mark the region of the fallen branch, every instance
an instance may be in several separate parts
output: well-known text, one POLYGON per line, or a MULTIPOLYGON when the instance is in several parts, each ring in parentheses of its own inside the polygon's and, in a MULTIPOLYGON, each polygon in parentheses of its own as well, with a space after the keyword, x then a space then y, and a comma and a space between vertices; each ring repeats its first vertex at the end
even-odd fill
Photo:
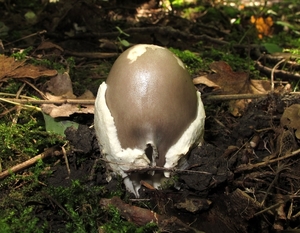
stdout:
MULTIPOLYGON (((31 107, 32 108, 34 106, 27 106, 30 104, 52 104, 61 105, 65 104, 84 105, 94 105, 96 100, 92 99, 72 99, 50 100, 40 100, 29 98, 18 99, 16 98, 0 98, 0 102, 5 102, 13 104, 27 104, 26 108, 27 107, 31 107)), ((271 94, 268 93, 264 94, 236 94, 216 95, 212 95, 208 94, 208 95, 203 94, 202 97, 204 100, 213 101, 237 100, 240 99, 251 99, 264 98, 270 95, 271 94)), ((291 92, 289 93, 285 95, 288 95, 296 96, 300 95, 300 92, 291 92)))
POLYGON ((175 216, 169 216, 157 213, 148 209, 143 208, 136 206, 131 205, 124 202, 118 197, 116 196, 110 199, 106 199, 104 198, 100 200, 100 206, 105 209, 109 209, 112 205, 119 211, 120 215, 128 221, 133 223, 138 226, 143 226, 149 223, 156 223, 159 228, 162 232, 177 232, 178 229, 181 229, 181 232, 205 233, 201 231, 194 228, 183 222, 175 216))
POLYGON ((245 171, 251 170, 255 168, 264 167, 265 167, 273 163, 286 159, 290 158, 300 153, 300 149, 299 149, 295 151, 294 151, 283 156, 278 158, 262 162, 254 164, 240 165, 242 166, 237 167, 234 173, 239 173, 245 171))
POLYGON ((94 99, 70 99, 52 100, 45 100, 27 99, 22 99, 4 98, 0 98, 0 101, 12 103, 30 104, 55 104, 59 105, 66 104, 75 104, 90 105, 94 105, 95 101, 94 99))
POLYGON ((111 58, 116 57, 121 54, 117 53, 110 53, 94 52, 83 52, 67 51, 67 50, 64 52, 68 55, 79 57, 92 58, 111 58))
POLYGON ((0 180, 3 179, 13 173, 16 173, 21 171, 35 164, 38 160, 53 156, 59 156, 63 153, 57 149, 57 145, 53 147, 48 149, 44 152, 22 163, 15 166, 0 173, 0 180))
MULTIPOLYGON (((94 99, 71 99, 51 100, 46 100, 26 99, 5 98, 0 98, 0 101, 12 103, 31 104, 55 104, 59 105, 66 104, 75 104, 90 105, 94 105, 95 101, 94 99)), ((266 93, 268 94, 238 94, 218 95, 202 95, 204 99, 209 100, 218 101, 229 100, 246 99, 250 99, 263 98, 268 96, 270 94, 266 93)), ((287 93, 290 95, 300 95, 300 92, 290 92, 292 93, 287 93)))

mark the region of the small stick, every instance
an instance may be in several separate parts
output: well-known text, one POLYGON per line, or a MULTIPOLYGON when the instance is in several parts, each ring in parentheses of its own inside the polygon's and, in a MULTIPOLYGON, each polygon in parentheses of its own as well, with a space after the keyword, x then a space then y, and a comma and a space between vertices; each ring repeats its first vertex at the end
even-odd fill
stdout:
MULTIPOLYGON (((39 100, 26 97, 27 99, 4 98, 0 98, 0 101, 14 103, 12 102, 23 104, 56 104, 60 105, 65 104, 75 104, 90 105, 94 105, 96 100, 92 99, 71 99, 51 100, 39 100)), ((211 101, 221 101, 227 100, 248 99, 253 99, 266 97, 270 94, 229 94, 227 95, 202 95, 203 99, 205 99, 211 101)), ((300 92, 291 92, 290 95, 300 95, 300 92)), ((0 93, 0 95, 4 95, 6 93, 0 93)))
POLYGON ((70 169, 69 164, 66 151, 65 148, 65 146, 69 143, 67 142, 62 146, 61 150, 62 149, 63 156, 66 164, 68 174, 69 176, 71 172, 70 169))
POLYGON ((42 30, 42 31, 31 34, 16 40, 5 44, 4 46, 6 46, 22 40, 35 36, 40 35, 47 33, 47 31, 46 30, 42 30))
POLYGON ((90 105, 94 105, 95 101, 94 99, 70 99, 52 100, 45 100, 27 99, 23 99, 5 98, 0 98, 0 101, 13 103, 26 104, 55 104, 59 105, 66 104, 75 104, 90 105))
POLYGON ((281 63, 286 62, 286 59, 283 59, 277 63, 273 68, 271 74, 271 91, 273 94, 274 90, 274 73, 275 71, 281 63))
POLYGON ((35 164, 38 160, 47 158, 48 157, 53 156, 57 156, 61 155, 61 152, 57 150, 57 147, 55 146, 53 147, 48 149, 44 152, 22 163, 15 166, 0 173, 0 180, 1 180, 13 173, 15 173, 23 170, 35 164))
POLYGON ((275 159, 269 160, 267 161, 254 164, 242 165, 238 167, 237 168, 234 172, 235 173, 239 173, 245 171, 255 169, 253 168, 264 167, 270 165, 272 163, 274 163, 285 159, 290 158, 300 153, 300 149, 297 150, 275 159))

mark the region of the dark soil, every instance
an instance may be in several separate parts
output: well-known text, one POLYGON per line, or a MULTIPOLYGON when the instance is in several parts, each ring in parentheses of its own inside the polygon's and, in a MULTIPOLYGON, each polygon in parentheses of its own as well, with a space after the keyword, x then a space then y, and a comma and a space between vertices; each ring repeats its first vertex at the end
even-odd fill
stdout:
MULTIPOLYGON (((189 226, 207 232, 269 232, 274 227, 269 223, 276 221, 278 207, 274 207, 268 212, 255 215, 276 202, 279 194, 283 196, 290 194, 290 184, 296 191, 299 187, 298 180, 298 167, 299 161, 296 156, 279 162, 265 164, 256 168, 251 168, 251 164, 261 163, 271 152, 275 153, 280 133, 283 129, 280 125, 280 119, 284 108, 300 101, 290 96, 281 96, 271 95, 263 99, 252 101, 242 117, 236 118, 225 112, 219 112, 209 109, 217 103, 204 102, 208 110, 205 131, 205 141, 204 145, 191 151, 188 161, 190 166, 188 171, 178 173, 179 177, 178 183, 179 189, 171 188, 167 190, 150 190, 146 188, 141 188, 141 198, 150 200, 156 211, 170 217, 176 217, 189 226), (259 135, 258 145, 253 149, 249 144, 254 135, 259 135), (231 151, 230 147, 236 148, 231 151), (261 205, 263 199, 265 204, 261 205), (282 171, 280 167, 285 167, 282 171)), ((117 180, 106 184, 104 163, 100 161, 102 169, 92 174, 94 179, 90 178, 92 168, 96 159, 100 157, 93 130, 86 125, 81 125, 77 131, 68 130, 67 137, 70 141, 74 150, 71 162, 71 174, 70 179, 76 179, 81 178, 90 185, 107 185, 107 189, 113 191, 119 188, 117 180), (78 167, 74 166, 77 153, 88 158, 78 167)), ((56 174, 48 181, 54 185, 67 185, 71 181, 63 179, 67 176, 65 167, 57 167, 56 174)), ((186 228, 182 232, 194 231, 190 228, 186 228)), ((286 204, 293 200, 284 198, 286 204)))

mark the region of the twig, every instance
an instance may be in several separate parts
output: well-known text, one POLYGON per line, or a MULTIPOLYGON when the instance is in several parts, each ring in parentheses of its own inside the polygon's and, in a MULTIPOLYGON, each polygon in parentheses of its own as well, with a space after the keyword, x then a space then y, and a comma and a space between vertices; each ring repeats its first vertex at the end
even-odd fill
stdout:
MULTIPOLYGON (((203 99, 217 101, 229 100, 246 99, 253 99, 262 98, 266 97, 270 95, 271 94, 268 93, 264 94, 237 94, 219 95, 210 95, 208 96, 202 95, 203 97, 203 99)), ((300 95, 300 92, 291 92, 287 94, 289 95, 293 95, 297 96, 300 95)))
POLYGON ((278 158, 267 161, 254 164, 250 164, 244 165, 237 167, 234 173, 239 173, 245 171, 251 170, 255 168, 268 166, 269 164, 273 163, 286 159, 290 158, 300 153, 300 149, 299 149, 295 151, 294 151, 283 156, 278 158))
POLYGON ((271 195, 271 191, 270 193, 272 187, 274 186, 275 182, 277 182, 280 172, 278 171, 277 171, 275 176, 271 183, 266 191, 264 196, 260 204, 262 206, 264 206, 266 200, 269 194, 270 195, 271 195))
POLYGON ((16 98, 18 98, 19 100, 20 96, 20 95, 24 88, 26 84, 24 83, 23 82, 22 86, 21 86, 16 94, 16 98))
POLYGON ((53 156, 57 156, 61 155, 61 152, 57 150, 57 146, 55 146, 53 147, 48 149, 44 152, 26 161, 11 168, 5 171, 0 173, 0 180, 3 179, 9 175, 23 170, 35 164, 38 160, 47 158, 48 157, 53 156))
MULTIPOLYGON (((96 100, 92 99, 72 99, 50 100, 39 100, 27 97, 24 97, 24 99, 6 98, 0 98, 0 101, 6 102, 14 104, 16 103, 23 104, 55 104, 59 105, 66 104, 75 104, 90 105, 94 105, 96 100)), ((239 94, 217 95, 202 95, 203 99, 211 101, 222 101, 227 100, 248 99, 253 99, 266 97, 270 94, 266 93, 268 94, 239 94)), ((288 94, 291 95, 300 95, 300 92, 292 92, 288 94)), ((0 93, 0 95, 5 95, 4 93, 0 93)))
MULTIPOLYGON (((41 111, 41 109, 35 106, 25 104, 21 105, 23 104, 17 101, 20 99, 10 99, 0 98, 0 101, 6 102, 11 104, 20 106, 32 109, 39 111, 41 111)), ((27 99, 26 101, 28 101, 27 99)))
POLYGON ((95 176, 98 163, 99 159, 100 158, 96 158, 94 161, 93 165, 91 169, 91 171, 88 177, 88 180, 91 181, 93 180, 95 176))
POLYGON ((78 57, 93 58, 111 58, 116 57, 120 54, 118 53, 109 53, 93 52, 89 52, 91 53, 85 52, 80 52, 70 51, 66 50, 65 53, 65 54, 78 57))
POLYGON ((274 73, 276 69, 277 69, 280 64, 286 61, 286 59, 283 59, 275 65, 272 70, 271 75, 271 91, 273 94, 274 90, 274 73))
POLYGON ((15 106, 9 109, 4 110, 0 115, 0 117, 4 116, 13 111, 17 110, 18 106, 15 106))
POLYGON ((18 96, 17 94, 9 93, 0 92, 0 96, 7 96, 16 97, 18 100, 20 98, 25 99, 29 99, 36 100, 34 98, 24 95, 20 95, 18 96))
POLYGON ((70 169, 69 164, 66 151, 65 148, 65 146, 69 143, 67 142, 62 146, 61 150, 62 149, 63 156, 66 164, 68 174, 69 176, 71 172, 70 169))
POLYGON ((42 30, 42 31, 34 33, 29 35, 16 40, 5 44, 4 46, 6 46, 22 40, 35 36, 40 35, 48 32, 46 30, 42 30))
POLYGON ((268 207, 254 214, 253 216, 257 216, 262 214, 277 207, 281 205, 283 203, 275 203, 275 204, 268 207))
POLYGON ((228 95, 210 95, 206 97, 202 96, 207 100, 229 100, 246 99, 253 99, 266 97, 269 95, 267 94, 230 94, 228 95))
POLYGON ((23 99, 5 98, 0 98, 0 101, 15 103, 26 104, 56 104, 60 105, 65 104, 75 104, 90 105, 94 105, 95 101, 94 99, 70 99, 52 100, 45 100, 27 99, 23 99))
MULTIPOLYGON (((292 73, 287 71, 281 70, 274 70, 274 76, 275 74, 276 78, 279 78, 283 80, 294 80, 298 81, 300 79, 300 75, 298 71, 298 73, 292 73)), ((256 69, 263 73, 267 75, 271 75, 273 69, 272 69, 268 67, 263 65, 258 61, 256 61, 255 66, 256 69)))
POLYGON ((37 88, 32 84, 26 80, 21 80, 31 87, 41 95, 44 99, 48 99, 44 93, 37 88))
POLYGON ((63 206, 57 201, 49 195, 47 193, 43 192, 42 193, 43 195, 51 201, 55 203, 67 216, 71 217, 71 216, 63 206))

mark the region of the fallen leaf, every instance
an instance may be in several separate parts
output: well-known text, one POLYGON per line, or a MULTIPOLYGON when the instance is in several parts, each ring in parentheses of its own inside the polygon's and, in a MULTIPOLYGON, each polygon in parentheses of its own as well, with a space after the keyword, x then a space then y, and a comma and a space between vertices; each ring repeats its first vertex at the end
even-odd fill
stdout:
POLYGON ((222 61, 213 62, 210 66, 211 70, 215 72, 215 73, 193 79, 194 84, 204 84, 210 87, 212 87, 218 90, 218 93, 227 94, 259 94, 267 93, 270 89, 271 86, 269 81, 265 80, 253 80, 249 79, 248 74, 244 72, 234 72, 230 66, 226 62, 222 61))
POLYGON ((271 89, 271 85, 269 80, 256 80, 250 79, 249 88, 249 92, 247 93, 258 94, 263 94, 268 93, 271 89))
POLYGON ((57 96, 61 96, 67 93, 71 93, 73 94, 72 82, 70 77, 68 73, 66 72, 62 73, 64 74, 58 74, 50 79, 46 82, 47 88, 48 91, 57 96))
POLYGON ((283 127, 286 127, 291 128, 296 130, 295 133, 296 138, 299 139, 300 139, 300 104, 294 104, 285 109, 285 110, 281 117, 280 122, 283 127))
POLYGON ((179 209, 187 211, 195 214, 196 213, 200 211, 207 210, 212 203, 212 202, 206 199, 198 197, 188 197, 183 199, 185 200, 180 202, 179 202, 173 205, 178 209, 179 209))
POLYGON ((63 48, 53 43, 48 41, 45 41, 43 42, 38 46, 36 50, 38 51, 39 50, 46 50, 53 49, 57 49, 62 52, 64 51, 63 48))
MULTIPOLYGON (((67 103, 65 104, 60 105, 50 104, 42 104, 41 107, 42 111, 47 114, 54 118, 61 117, 67 117, 75 113, 89 114, 93 114, 94 112, 94 105, 87 105, 71 104, 67 103)), ((82 96, 77 97, 72 93, 68 92, 66 93, 61 96, 56 96, 49 93, 45 94, 46 98, 51 101, 57 101, 69 99, 82 99, 80 100, 89 99, 95 99, 95 98, 91 91, 87 90, 81 95, 82 96)))
POLYGON ((222 61, 217 61, 219 62, 213 62, 210 66, 211 70, 215 72, 216 73, 210 74, 209 73, 207 78, 213 82, 218 86, 221 87, 221 90, 223 94, 237 94, 242 92, 245 88, 247 86, 248 74, 243 72, 234 72, 231 68, 227 63, 222 61))
POLYGON ((68 117, 73 114, 75 113, 88 114, 93 114, 94 112, 94 106, 92 105, 88 105, 84 106, 82 105, 68 104, 64 104, 59 106, 52 104, 42 104, 41 107, 42 111, 47 114, 54 118, 61 117, 68 117))
POLYGON ((81 96, 77 97, 77 99, 95 99, 95 97, 91 91, 90 90, 86 90, 81 96))
MULTIPOLYGON (((208 86, 214 88, 213 91, 218 91, 218 94, 262 94, 267 93, 271 88, 270 82, 266 80, 253 80, 249 79, 248 74, 244 72, 234 72, 230 66, 226 62, 222 61, 213 62, 210 66, 211 70, 215 72, 215 73, 204 76, 198 77, 193 80, 194 84, 203 84, 208 86)), ((229 108, 232 115, 236 116, 240 116, 248 104, 252 100, 235 100, 229 102, 229 108)))
POLYGON ((51 94, 47 92, 46 93, 45 95, 48 100, 54 101, 66 99, 76 99, 76 96, 72 93, 74 92, 68 92, 60 96, 56 96, 51 94))
POLYGON ((0 80, 4 79, 5 78, 30 78, 35 79, 42 76, 53 76, 57 74, 57 70, 50 70, 44 67, 40 66, 36 66, 29 64, 25 64, 27 60, 17 61, 12 57, 8 57, 3 55, 0 55, 0 80))
POLYGON ((193 83, 196 84, 203 84, 209 87, 214 88, 214 91, 222 88, 219 86, 214 82, 210 80, 205 76, 199 76, 201 77, 197 77, 193 79, 193 83))
MULTIPOLYGON (((47 90, 52 92, 52 94, 47 92, 45 95, 48 100, 52 101, 56 101, 70 99, 95 99, 95 98, 92 92, 87 89, 81 96, 77 97, 73 94, 72 82, 67 71, 63 74, 59 74, 51 78, 47 83, 47 90)), ((66 103, 61 105, 49 104, 42 104, 41 108, 43 112, 49 115, 54 118, 63 117, 67 117, 75 113, 92 114, 94 113, 94 105, 83 105, 66 103)))
POLYGON ((233 100, 229 101, 229 112, 234 116, 238 117, 242 115, 242 114, 245 110, 245 109, 251 101, 250 99, 241 99, 237 100, 233 100))

